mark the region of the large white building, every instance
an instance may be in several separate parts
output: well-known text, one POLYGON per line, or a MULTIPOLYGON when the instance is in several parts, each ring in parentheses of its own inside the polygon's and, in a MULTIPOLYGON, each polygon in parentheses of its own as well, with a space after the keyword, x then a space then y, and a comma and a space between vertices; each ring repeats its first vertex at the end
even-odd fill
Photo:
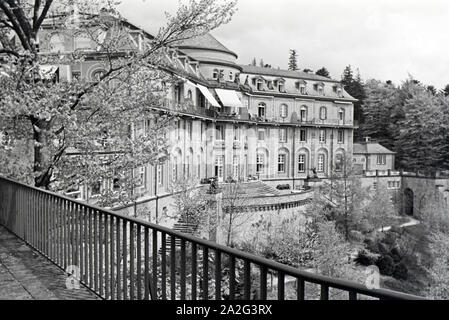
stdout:
MULTIPOLYGON (((150 165, 137 169, 137 175, 141 176, 142 185, 137 189, 144 199, 157 199, 162 195, 167 195, 171 181, 180 176, 188 176, 200 179, 214 177, 223 182, 230 178, 244 181, 257 178, 271 185, 288 184, 293 188, 300 188, 312 171, 322 178, 326 178, 333 172, 341 169, 341 160, 344 154, 352 158, 353 150, 353 132, 355 128, 353 106, 355 100, 344 89, 339 81, 309 73, 251 66, 238 63, 238 55, 226 47, 210 34, 189 40, 167 49, 166 58, 175 74, 179 75, 180 80, 161 105, 151 107, 157 112, 170 112, 178 116, 169 135, 170 157, 166 163, 155 168, 150 165)), ((54 22, 44 26, 40 36, 42 53, 68 53, 78 50, 90 50, 94 52, 98 44, 90 43, 88 38, 74 34, 62 36, 55 29, 54 22)), ((93 57, 71 65, 58 65, 59 77, 69 80, 78 77, 93 79, 105 71, 102 63, 93 57)), ((123 44, 125 50, 143 50, 145 41, 151 41, 150 34, 126 22, 130 32, 129 41, 123 44)), ((113 183, 102 181, 99 186, 85 186, 71 195, 87 199, 92 193, 100 193, 102 188, 112 188, 113 183)), ((133 131, 145 130, 147 119, 137 119, 133 126, 133 131)))

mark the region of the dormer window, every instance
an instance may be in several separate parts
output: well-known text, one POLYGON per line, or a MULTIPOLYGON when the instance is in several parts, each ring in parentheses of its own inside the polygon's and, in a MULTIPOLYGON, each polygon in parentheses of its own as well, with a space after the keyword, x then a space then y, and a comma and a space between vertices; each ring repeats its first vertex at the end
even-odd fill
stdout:
POLYGON ((272 81, 267 81, 267 86, 269 90, 274 90, 273 83, 272 81))
POLYGON ((319 94, 317 95, 324 95, 324 83, 316 83, 314 86, 315 91, 319 94))
POLYGON ((262 79, 258 79, 256 82, 256 87, 258 91, 263 91, 263 86, 264 84, 262 79))
POLYGON ((333 87, 333 91, 337 94, 338 97, 342 97, 343 95, 343 91, 341 87, 342 86, 336 85, 333 87))
POLYGON ((300 80, 300 81, 295 82, 296 88, 299 92, 302 95, 306 95, 306 84, 307 84, 304 80, 300 80))
POLYGON ((229 80, 232 81, 234 80, 234 76, 232 71, 230 71, 229 74, 229 80))
POLYGON ((277 88, 279 92, 285 92, 285 82, 281 81, 280 80, 277 84, 277 88))
POLYGON ((218 69, 214 69, 213 72, 212 78, 218 80, 219 76, 219 71, 218 69))

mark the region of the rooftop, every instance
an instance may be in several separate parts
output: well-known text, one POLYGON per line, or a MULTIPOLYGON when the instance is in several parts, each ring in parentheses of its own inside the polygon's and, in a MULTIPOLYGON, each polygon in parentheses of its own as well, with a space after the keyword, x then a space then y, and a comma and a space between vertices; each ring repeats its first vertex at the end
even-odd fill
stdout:
POLYGON ((242 69, 243 69, 243 73, 250 74, 264 75, 271 76, 291 78, 298 79, 310 80, 328 82, 332 82, 339 83, 340 81, 321 76, 300 71, 294 71, 277 69, 248 65, 241 65, 242 69))
POLYGON ((193 48, 200 49, 213 50, 220 51, 232 54, 237 58, 237 54, 230 50, 226 47, 213 36, 209 33, 202 36, 189 39, 182 42, 176 45, 179 49, 188 48, 193 48))
POLYGON ((356 154, 394 154, 396 153, 386 148, 380 144, 376 142, 363 142, 361 143, 354 143, 353 148, 353 153, 356 154))

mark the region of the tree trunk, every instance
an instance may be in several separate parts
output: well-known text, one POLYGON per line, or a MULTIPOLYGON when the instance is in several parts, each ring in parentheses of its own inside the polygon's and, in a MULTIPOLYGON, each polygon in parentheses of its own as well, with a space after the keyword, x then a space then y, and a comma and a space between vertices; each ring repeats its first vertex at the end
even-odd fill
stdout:
POLYGON ((48 130, 49 124, 47 121, 43 120, 34 119, 34 121, 32 120, 33 125, 34 149, 34 166, 35 182, 35 186, 40 188, 49 189, 52 174, 53 170, 51 163, 50 155, 47 149, 49 141, 48 140, 48 130))

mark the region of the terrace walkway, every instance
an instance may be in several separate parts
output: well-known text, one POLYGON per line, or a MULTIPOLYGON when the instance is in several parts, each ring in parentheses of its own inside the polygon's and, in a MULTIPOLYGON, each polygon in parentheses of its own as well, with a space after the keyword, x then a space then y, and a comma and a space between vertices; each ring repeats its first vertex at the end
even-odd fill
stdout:
POLYGON ((65 285, 67 276, 64 272, 41 255, 29 247, 21 240, 0 225, 0 300, 95 300, 99 298, 82 286, 80 290, 68 290, 65 285))

